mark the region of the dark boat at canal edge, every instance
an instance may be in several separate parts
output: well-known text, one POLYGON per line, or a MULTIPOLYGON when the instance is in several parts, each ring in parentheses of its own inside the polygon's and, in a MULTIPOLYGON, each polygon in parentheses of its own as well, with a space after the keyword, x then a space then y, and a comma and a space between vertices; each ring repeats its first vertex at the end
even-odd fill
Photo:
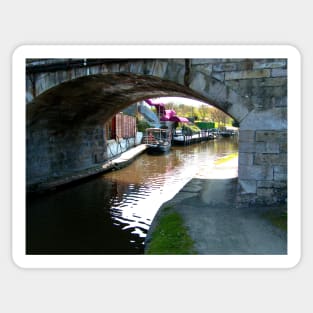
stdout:
POLYGON ((169 129, 163 128, 147 128, 146 131, 145 135, 142 142, 148 146, 147 152, 150 153, 165 153, 169 151, 170 151, 171 145, 171 132, 169 129))

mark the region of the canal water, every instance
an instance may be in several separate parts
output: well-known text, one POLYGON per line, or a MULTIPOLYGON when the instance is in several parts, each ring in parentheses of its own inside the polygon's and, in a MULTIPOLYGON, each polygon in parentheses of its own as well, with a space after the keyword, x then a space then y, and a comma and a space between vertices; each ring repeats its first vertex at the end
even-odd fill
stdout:
POLYGON ((189 146, 173 147, 170 152, 164 155, 150 155, 145 153, 141 155, 128 166, 120 170, 109 172, 65 189, 35 197, 27 197, 26 244, 27 254, 143 254, 144 240, 152 220, 160 206, 171 198, 193 177, 206 178, 216 159, 238 151, 237 137, 234 138, 225 138, 194 144, 189 146))

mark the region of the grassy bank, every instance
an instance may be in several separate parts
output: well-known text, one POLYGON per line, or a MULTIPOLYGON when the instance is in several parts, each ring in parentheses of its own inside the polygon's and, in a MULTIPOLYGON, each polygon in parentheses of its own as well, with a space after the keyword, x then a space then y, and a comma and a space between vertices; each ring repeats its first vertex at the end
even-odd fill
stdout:
POLYGON ((160 219, 157 226, 153 232, 151 238, 146 254, 167 254, 171 255, 190 254, 196 254, 194 247, 194 242, 190 237, 184 224, 181 216, 177 212, 173 212, 171 207, 167 207, 163 209, 165 212, 163 216, 160 219))
POLYGON ((270 211, 263 214, 263 217, 269 221, 275 226, 285 231, 287 231, 287 212, 285 211, 270 211))

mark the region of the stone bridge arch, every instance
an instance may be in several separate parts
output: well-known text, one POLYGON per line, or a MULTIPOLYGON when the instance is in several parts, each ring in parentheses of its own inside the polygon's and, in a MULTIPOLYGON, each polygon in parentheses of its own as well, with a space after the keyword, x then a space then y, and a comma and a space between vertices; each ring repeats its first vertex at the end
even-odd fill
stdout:
MULTIPOLYGON (((126 107, 143 99, 166 96, 179 96, 200 100, 215 106, 231 116, 240 123, 239 166, 239 201, 244 204, 255 203, 275 203, 286 200, 287 149, 286 144, 287 118, 286 113, 287 92, 286 60, 216 59, 166 60, 97 60, 92 62, 85 59, 78 66, 68 60, 53 63, 54 60, 29 62, 27 66, 27 90, 26 94, 27 110, 27 184, 32 185, 39 184, 49 178, 57 178, 72 172, 84 171, 94 165, 94 154, 105 156, 104 124, 110 117, 126 107)), ((96 159, 101 162, 101 157, 96 159)))

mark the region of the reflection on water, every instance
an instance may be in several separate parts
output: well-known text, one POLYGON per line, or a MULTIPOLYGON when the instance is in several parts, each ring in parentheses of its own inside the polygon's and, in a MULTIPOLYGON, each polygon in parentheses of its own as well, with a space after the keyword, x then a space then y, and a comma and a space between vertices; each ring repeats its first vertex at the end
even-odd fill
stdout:
POLYGON ((165 202, 170 199, 199 171, 209 171, 215 159, 238 150, 237 139, 223 138, 216 141, 210 141, 184 147, 172 147, 171 152, 165 155, 153 155, 143 154, 127 167, 118 171, 114 171, 78 185, 54 193, 27 199, 27 253, 32 254, 138 254, 143 253, 143 242, 152 220, 159 207, 165 202))

